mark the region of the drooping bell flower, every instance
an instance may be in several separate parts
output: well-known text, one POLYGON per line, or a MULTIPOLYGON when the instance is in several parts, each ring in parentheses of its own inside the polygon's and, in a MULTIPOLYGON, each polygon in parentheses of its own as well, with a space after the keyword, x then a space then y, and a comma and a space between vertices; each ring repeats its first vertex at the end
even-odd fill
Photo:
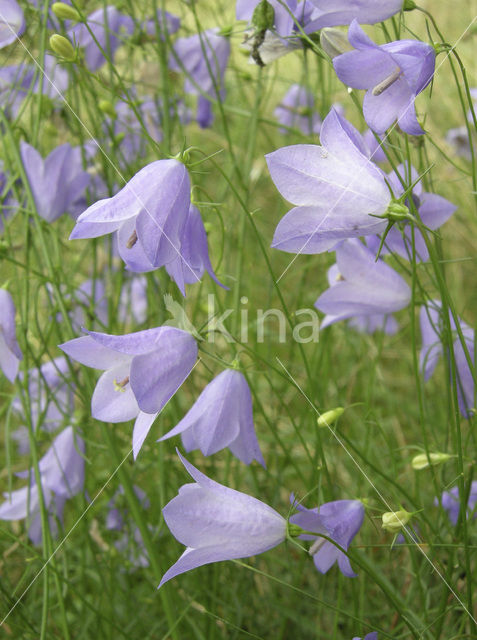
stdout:
POLYGON ((376 632, 371 632, 368 634, 362 639, 359 637, 354 637, 353 640, 378 640, 378 633, 376 632))
MULTIPOLYGON (((443 492, 441 498, 442 507, 446 510, 451 523, 455 526, 457 523, 460 509, 459 492, 459 488, 454 486, 451 490, 443 492)), ((472 519, 477 518, 476 508, 477 502, 477 481, 472 481, 472 482, 469 494, 467 506, 467 519, 472 515, 472 519)), ((437 507, 440 503, 436 497, 434 503, 437 507)))
MULTIPOLYGON (((420 355, 420 367, 426 381, 430 378, 434 371, 439 359, 444 353, 442 342, 440 337, 444 327, 443 320, 443 314, 440 301, 432 300, 420 309, 420 324, 422 340, 420 355)), ((451 316, 450 321, 451 330, 456 332, 453 346, 456 369, 458 403, 460 412, 464 417, 469 418, 475 414, 476 400, 476 390, 474 382, 474 376, 468 362, 464 348, 456 330, 454 319, 451 316)), ((474 369, 474 332, 471 327, 459 319, 459 323, 470 360, 474 369)))
POLYGON ((99 69, 107 60, 101 51, 104 51, 110 60, 113 60, 116 51, 125 39, 129 37, 134 31, 134 22, 131 17, 120 13, 116 7, 111 5, 104 8, 99 8, 87 17, 87 24, 77 24, 70 29, 68 33, 73 41, 84 48, 84 54, 87 67, 92 71, 99 69), (100 44, 101 50, 96 42, 100 44))
POLYGON ((136 457, 157 415, 182 384, 196 363, 198 351, 196 341, 188 332, 172 327, 164 326, 119 336, 89 331, 88 335, 65 342, 60 347, 68 356, 87 366, 105 371, 98 381, 91 400, 92 417, 100 421, 116 423, 136 419, 133 434, 133 453, 136 457))
POLYGON ((38 368, 29 369, 27 376, 21 373, 19 378, 23 381, 26 376, 28 380, 28 405, 24 405, 19 396, 15 397, 12 403, 12 407, 16 414, 24 421, 32 424, 34 430, 40 428, 49 432, 55 431, 70 418, 74 410, 74 394, 68 378, 68 364, 63 356, 43 364, 38 368), (25 414, 27 409, 30 414, 28 418, 25 414))
POLYGON ((180 253, 171 261, 165 265, 167 272, 176 283, 184 296, 186 295, 185 290, 185 284, 193 284, 200 281, 205 271, 221 288, 227 288, 217 278, 211 264, 208 249, 207 235, 202 220, 200 213, 195 205, 190 205, 188 214, 182 234, 181 240, 180 253))
POLYGON ((366 90, 363 105, 363 115, 369 127, 377 133, 384 133, 396 119, 402 131, 414 135, 420 135, 424 133, 416 118, 414 99, 431 81, 435 66, 435 50, 431 45, 415 40, 402 40, 381 45, 375 44, 363 31, 355 19, 351 24, 348 35, 349 41, 355 50, 341 54, 333 59, 333 64, 339 79, 349 87, 366 90))
POLYGON ((10 382, 13 382, 17 376, 19 367, 19 363, 23 356, 18 344, 16 336, 15 313, 15 306, 11 295, 7 290, 2 288, 0 291, 0 367, 10 382))
MULTIPOLYGON (((57 529, 57 521, 62 522, 63 510, 66 500, 80 493, 84 485, 84 443, 81 437, 75 434, 71 426, 63 430, 55 439, 46 453, 39 462, 39 469, 44 500, 49 516, 51 535, 56 535, 57 529)), ((19 477, 30 478, 30 485, 3 495, 7 498, 0 506, 0 520, 18 520, 27 518, 29 525, 29 536, 34 544, 40 544, 42 537, 40 508, 38 487, 35 483, 33 469, 17 473, 19 477)))
MULTIPOLYGON (((319 134, 321 126, 321 120, 314 107, 314 99, 313 94, 304 87, 298 84, 292 84, 281 102, 274 110, 274 115, 281 124, 288 128, 294 128, 298 129, 305 135, 319 134)), ((280 128, 281 133, 287 133, 287 129, 280 128)))
MULTIPOLYGON (((351 542, 361 528, 364 518, 364 506, 359 500, 338 500, 333 502, 326 503, 317 508, 308 509, 299 504, 295 505, 300 512, 290 517, 290 522, 299 526, 306 531, 324 534, 331 538, 347 551, 351 542)), ((298 538, 306 540, 314 541, 309 550, 310 555, 312 555, 314 563, 319 572, 325 574, 336 561, 340 570, 346 577, 357 577, 352 569, 348 557, 334 545, 323 537, 317 538, 309 534, 301 534, 298 538)))
POLYGON ((452 128, 448 130, 445 136, 445 140, 452 149, 456 155, 464 158, 470 162, 472 159, 472 154, 471 150, 474 144, 469 138, 468 131, 466 126, 459 126, 461 127, 452 128))
POLYGON ((297 206, 289 211, 277 226, 271 247, 293 253, 314 254, 329 250, 343 239, 375 234, 384 231, 387 222, 372 216, 384 215, 391 203, 391 195, 382 173, 368 158, 365 152, 361 136, 352 125, 332 109, 323 122, 320 135, 321 146, 305 144, 284 147, 265 156, 272 179, 282 196, 297 206))
POLYGON ((25 22, 23 12, 21 8, 15 0, 0 0, 0 49, 3 48, 16 41, 19 36, 21 36, 25 29, 25 22))
POLYGON ((96 202, 80 215, 69 239, 92 238, 118 231, 119 254, 131 271, 148 271, 162 266, 175 259, 180 253, 182 233, 189 212, 190 198, 190 180, 186 167, 179 161, 173 159, 154 161, 143 168, 114 196, 96 202))
POLYGON ((184 446, 187 452, 198 449, 206 456, 214 454, 226 447, 245 464, 250 464, 254 458, 265 467, 264 461, 254 429, 251 392, 243 374, 237 370, 227 369, 221 373, 211 382, 204 389, 195 403, 179 424, 160 439, 162 441, 177 435, 181 433, 184 446))
POLYGON ((164 39, 164 32, 166 32, 170 35, 172 35, 178 31, 180 27, 181 21, 179 17, 167 11, 160 9, 158 9, 156 13, 156 18, 147 19, 142 26, 143 30, 150 36, 156 37, 158 36, 164 39))
MULTIPOLYGON (((121 140, 116 152, 121 162, 128 166, 139 158, 144 157, 150 144, 146 137, 136 114, 131 106, 126 102, 121 101, 114 106, 115 119, 108 118, 104 127, 107 139, 120 136, 121 140)), ((159 106, 153 98, 145 97, 136 101, 136 109, 141 116, 143 123, 150 137, 157 142, 162 141, 161 118, 159 106)))
POLYGON ((80 147, 72 148, 68 142, 57 147, 44 159, 34 147, 22 141, 20 148, 21 158, 34 199, 38 214, 48 222, 52 222, 56 220, 64 213, 75 207, 76 202, 82 198, 90 180, 89 174, 83 170, 80 147))
MULTIPOLYGON (((122 484, 108 503, 108 510, 106 518, 106 529, 112 532, 116 532, 120 535, 114 542, 114 546, 118 552, 126 555, 129 568, 135 569, 149 566, 149 561, 143 539, 139 529, 130 516, 129 511, 124 504, 124 489, 122 484)), ((133 489, 143 510, 150 508, 150 502, 145 492, 134 484, 133 489)))
POLYGON ((174 537, 187 547, 185 551, 179 559, 165 574, 160 582, 159 587, 175 576, 203 565, 221 561, 248 557, 262 553, 278 545, 286 539, 287 522, 278 512, 257 499, 219 484, 203 474, 179 454, 181 461, 195 482, 181 487, 179 494, 164 507, 162 512, 166 523, 174 537))
POLYGON ((382 260, 375 261, 374 253, 357 239, 344 241, 336 249, 337 264, 330 271, 330 287, 317 300, 314 306, 327 315, 320 326, 324 328, 334 323, 345 319, 359 317, 371 318, 371 322, 388 333, 393 333, 393 323, 389 324, 384 315, 401 310, 409 304, 411 297, 411 290, 403 278, 382 260))
POLYGON ((324 27, 330 27, 340 25, 350 25, 354 19, 361 24, 374 24, 386 20, 400 11, 403 5, 403 0, 353 0, 351 3, 350 0, 309 0, 318 10, 314 22, 314 29, 318 30, 324 27))
POLYGON ((212 103, 207 99, 207 95, 214 100, 223 100, 225 96, 224 76, 230 53, 230 43, 228 38, 219 34, 219 30, 214 28, 186 38, 180 38, 174 43, 173 52, 170 57, 169 66, 173 71, 186 73, 187 77, 184 84, 184 91, 189 94, 198 96, 198 108, 197 119, 199 126, 205 128, 211 126, 213 120, 212 103))

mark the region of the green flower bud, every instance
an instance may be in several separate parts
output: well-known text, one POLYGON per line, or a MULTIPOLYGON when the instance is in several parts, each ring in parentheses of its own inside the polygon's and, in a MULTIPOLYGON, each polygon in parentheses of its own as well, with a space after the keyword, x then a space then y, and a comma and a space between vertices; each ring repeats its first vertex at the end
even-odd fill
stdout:
POLYGON ((422 470, 427 468, 430 466, 435 466, 444 463, 451 458, 451 455, 443 453, 428 453, 430 454, 423 453, 415 456, 412 460, 411 464, 414 470, 422 470))
POLYGON ((81 21, 81 17, 77 10, 73 7, 66 4, 62 2, 54 2, 51 8, 56 17, 60 19, 65 20, 81 21))
POLYGON ((346 33, 336 28, 322 28, 320 35, 320 47, 328 54, 331 59, 341 54, 353 49, 348 40, 346 33))
POLYGON ((251 24, 254 26, 257 31, 264 31, 272 29, 274 25, 275 16, 275 12, 273 6, 266 0, 262 0, 256 7, 252 16, 251 24))
POLYGON ((382 518, 382 527, 383 529, 392 533, 399 533, 402 527, 406 525, 409 521, 413 514, 408 512, 405 510, 401 510, 394 512, 389 512, 383 513, 382 518))
POLYGON ((341 407, 337 407, 337 408, 327 411, 320 415, 317 420, 317 427, 325 427, 330 426, 339 419, 343 413, 344 413, 345 409, 341 407))
POLYGON ((385 214, 384 213, 384 217, 388 218, 390 221, 397 222, 405 220, 409 220, 410 214, 408 207, 404 204, 398 201, 392 200, 391 201, 385 214))
POLYGON ((416 4, 413 0, 404 0, 403 9, 405 11, 410 11, 416 9, 417 5, 416 4))
POLYGON ((288 535, 292 538, 300 536, 303 532, 303 528, 296 524, 295 524, 288 522, 288 535))
POLYGON ((98 106, 101 111, 107 115, 109 115, 112 119, 116 119, 117 115, 113 105, 109 100, 105 100, 103 99, 99 101, 98 106))
POLYGON ((67 61, 75 61, 77 57, 76 51, 71 43, 68 39, 63 36, 59 34, 53 34, 49 40, 49 44, 52 51, 62 58, 67 61))
POLYGON ((233 25, 229 25, 224 27, 219 30, 218 35, 223 37, 227 37, 227 38, 231 36, 233 32, 234 28, 234 26, 233 25))

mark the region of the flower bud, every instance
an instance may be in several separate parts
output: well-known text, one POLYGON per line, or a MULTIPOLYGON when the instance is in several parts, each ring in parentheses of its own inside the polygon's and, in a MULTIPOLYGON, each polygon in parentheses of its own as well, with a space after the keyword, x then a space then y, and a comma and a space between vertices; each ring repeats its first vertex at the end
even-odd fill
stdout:
POLYGON ((261 32, 268 29, 270 30, 274 27, 275 13, 273 6, 266 0, 261 0, 254 10, 252 17, 251 23, 256 30, 261 32))
POLYGON ((331 27, 329 28, 322 28, 320 35, 320 47, 326 52, 331 59, 341 54, 352 50, 353 48, 349 42, 346 34, 339 29, 331 27))
POLYGON ((73 7, 66 4, 62 2, 54 2, 51 8, 56 17, 60 19, 65 20, 81 21, 81 17, 77 10, 73 7))
POLYGON ((392 533, 398 533, 402 527, 406 525, 409 521, 412 516, 412 513, 410 513, 405 510, 401 510, 394 512, 387 512, 382 515, 382 527, 383 529, 392 533))
POLYGON ((337 407, 337 408, 327 411, 320 415, 317 420, 317 427, 325 427, 329 426, 338 420, 340 416, 344 413, 345 409, 341 407, 337 407))
POLYGON ((404 220, 408 220, 410 216, 409 208, 404 204, 400 202, 392 199, 384 216, 388 218, 390 221, 397 222, 404 220))
POLYGON ((413 0, 404 0, 403 9, 405 11, 410 11, 416 9, 417 5, 416 4, 413 0))
POLYGON ((101 111, 112 118, 112 119, 116 119, 117 115, 117 114, 112 103, 108 100, 103 99, 99 101, 98 106, 101 111))
POLYGON ((63 36, 59 34, 53 34, 49 40, 49 44, 52 51, 62 58, 67 61, 72 61, 76 60, 77 54, 71 43, 68 39, 63 36))
POLYGON ((435 466, 444 463, 451 458, 451 455, 443 453, 428 453, 430 454, 423 453, 415 456, 412 460, 411 464, 414 470, 420 470, 428 468, 430 466, 435 466))

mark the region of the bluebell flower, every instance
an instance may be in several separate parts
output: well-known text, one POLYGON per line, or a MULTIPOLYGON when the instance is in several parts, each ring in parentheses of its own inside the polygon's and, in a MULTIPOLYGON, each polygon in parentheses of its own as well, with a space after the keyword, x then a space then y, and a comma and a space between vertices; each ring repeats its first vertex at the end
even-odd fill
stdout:
POLYGON ((226 369, 207 385, 185 417, 170 431, 162 437, 161 441, 172 437, 181 434, 184 447, 188 452, 198 448, 206 456, 214 454, 226 447, 245 464, 250 464, 254 458, 263 466, 265 465, 254 429, 251 392, 243 374, 236 370, 226 369))
POLYGON ((16 336, 15 309, 14 303, 11 294, 5 289, 0 289, 0 367, 10 382, 14 382, 17 376, 20 362, 23 356, 18 344, 16 336))
POLYGON ((355 19, 349 29, 348 39, 355 50, 341 54, 333 59, 334 68, 340 80, 350 87, 367 90, 363 104, 363 114, 368 126, 377 133, 384 133, 392 124, 396 120, 403 131, 413 135, 420 135, 424 133, 416 118, 414 103, 415 98, 431 81, 435 66, 435 50, 431 45, 415 40, 402 40, 381 45, 375 44, 363 31, 355 19))

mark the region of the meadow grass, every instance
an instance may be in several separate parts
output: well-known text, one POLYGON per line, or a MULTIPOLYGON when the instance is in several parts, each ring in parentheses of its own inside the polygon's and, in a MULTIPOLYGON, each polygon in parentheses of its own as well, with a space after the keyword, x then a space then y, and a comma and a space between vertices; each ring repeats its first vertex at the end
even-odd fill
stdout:
MULTIPOLYGON (((2 488, 6 492, 24 485, 14 474, 37 464, 56 435, 32 426, 27 373, 62 355, 57 345, 78 336, 68 314, 81 303, 77 288, 87 279, 103 282, 107 293, 106 322, 99 321, 92 303, 84 315, 86 328, 118 335, 160 325, 171 319, 163 295, 169 294, 182 305, 195 328, 206 327, 210 293, 218 310, 235 310, 225 322, 234 342, 216 333, 214 342, 200 343, 200 362, 156 420, 136 461, 131 456, 132 423, 105 424, 91 418, 90 401, 98 373, 71 361, 65 378, 74 392, 74 413, 65 412, 60 427, 75 426, 85 440, 85 491, 68 501, 57 537, 50 530, 47 514, 42 508, 42 544, 32 545, 25 521, 1 522, 1 627, 6 638, 182 639, 257 638, 347 639, 377 630, 380 638, 456 639, 477 637, 474 566, 477 541, 474 519, 461 517, 455 528, 434 498, 455 485, 468 497, 474 475, 475 435, 473 420, 460 416, 446 360, 440 362, 432 379, 425 384, 418 363, 421 340, 417 313, 424 301, 446 295, 446 305, 473 328, 477 317, 475 283, 477 223, 474 164, 456 155, 445 139, 447 129, 464 124, 469 105, 464 90, 477 85, 475 54, 477 31, 476 2, 420 2, 432 15, 448 43, 456 48, 467 74, 467 85, 454 54, 439 53, 432 86, 416 99, 417 110, 427 134, 414 139, 395 129, 389 136, 390 155, 396 163, 411 161, 423 177, 424 190, 440 194, 458 206, 457 212, 431 240, 434 258, 425 265, 387 257, 412 287, 412 303, 397 315, 401 327, 396 335, 358 333, 343 322, 321 331, 318 342, 299 344, 291 339, 290 326, 284 343, 278 342, 277 320, 266 320, 264 342, 257 340, 256 309, 279 309, 293 327, 296 309, 310 308, 327 286, 326 270, 335 262, 333 253, 295 256, 269 248, 274 229, 289 207, 272 182, 263 156, 285 145, 320 142, 294 129, 283 134, 272 112, 293 81, 311 89, 322 118, 336 101, 343 105, 347 119, 364 131, 360 91, 346 92, 329 63, 309 50, 293 52, 259 70, 240 49, 245 24, 234 22, 234 2, 136 2, 124 0, 115 6, 139 21, 161 6, 182 18, 178 35, 125 42, 115 57, 94 74, 79 64, 61 63, 71 76, 64 103, 30 93, 16 119, 2 113, 1 157, 19 210, 6 224, 1 242, 2 282, 15 300, 23 376, 12 385, 2 377, 2 488), (190 479, 177 458, 178 438, 160 443, 155 440, 176 425, 211 379, 232 363, 244 373, 252 391, 255 428, 268 468, 242 465, 227 449, 207 458, 195 450, 186 457, 214 480, 264 501, 286 517, 291 510, 290 493, 309 508, 337 499, 361 499, 367 504, 365 523, 348 551, 358 578, 348 579, 334 567, 324 576, 317 572, 309 555, 289 542, 254 558, 208 565, 177 577, 157 591, 158 581, 184 550, 166 527, 160 511, 190 479), (78 144, 95 136, 105 150, 93 162, 111 196, 145 164, 192 147, 190 173, 207 233, 212 263, 227 292, 207 277, 188 288, 185 300, 163 269, 147 273, 147 317, 141 325, 118 314, 121 288, 128 277, 109 237, 68 241, 74 223, 68 215, 50 224, 39 216, 19 158, 19 141, 26 140, 45 155, 62 142, 78 144), (162 119, 162 140, 155 144, 145 136, 141 153, 123 164, 120 140, 105 132, 105 115, 98 105, 102 99, 118 105, 123 94, 158 95, 163 104, 173 105, 179 95, 194 109, 195 99, 182 93, 183 75, 166 70, 174 40, 214 26, 231 27, 231 56, 226 73, 227 98, 214 104, 214 127, 202 130, 193 122, 184 126, 174 114, 162 119), (415 513, 402 545, 381 528, 381 513, 402 508, 415 513), (106 529, 107 506, 121 485, 125 492, 117 499, 126 516, 122 533, 106 529), (447 453, 453 456, 445 465, 415 472, 410 459, 422 451, 447 453), (315 422, 321 413, 339 405, 347 409, 336 425, 320 429, 315 422), (11 435, 21 424, 28 428, 30 452, 20 456, 11 435), (145 491, 151 505, 144 509, 134 492, 134 485, 145 491), (136 527, 141 531, 144 548, 134 538, 136 527), (125 533, 126 549, 116 544, 125 533), (147 567, 136 560, 144 552, 147 567), (15 398, 23 413, 13 410, 15 398)), ((46 23, 46 12, 23 2, 28 28, 22 40, 1 51, 3 66, 39 57, 53 31, 46 23)), ((442 41, 428 15, 416 10, 386 21, 390 37, 442 41)), ((382 26, 364 27, 379 43, 388 40, 382 26)), ((88 15, 100 2, 71 3, 88 15)), ((448 330, 443 337, 449 351, 455 338, 448 330)))

